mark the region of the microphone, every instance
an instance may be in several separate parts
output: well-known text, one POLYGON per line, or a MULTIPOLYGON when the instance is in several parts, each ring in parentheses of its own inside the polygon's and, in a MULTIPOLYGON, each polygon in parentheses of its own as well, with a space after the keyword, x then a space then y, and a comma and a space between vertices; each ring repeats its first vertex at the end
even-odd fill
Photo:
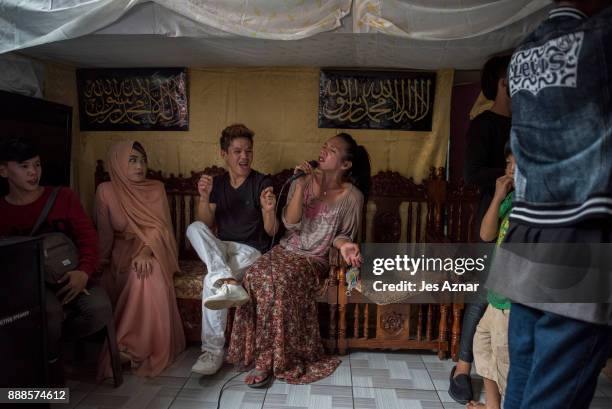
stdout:
MULTIPOLYGON (((289 178, 288 182, 290 183, 299 178, 306 175, 306 173, 301 170, 300 170, 297 172, 289 178)), ((312 168, 316 168, 319 166, 319 162, 315 160, 312 160, 308 162, 312 168)))

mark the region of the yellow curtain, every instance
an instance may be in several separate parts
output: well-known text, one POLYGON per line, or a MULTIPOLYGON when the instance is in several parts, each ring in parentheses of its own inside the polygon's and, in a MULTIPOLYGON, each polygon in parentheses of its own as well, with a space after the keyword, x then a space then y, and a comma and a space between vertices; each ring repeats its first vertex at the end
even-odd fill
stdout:
MULTIPOLYGON (((212 165, 224 165, 219 156, 218 140, 221 129, 230 124, 240 122, 255 131, 254 168, 262 172, 270 173, 293 167, 302 160, 316 158, 323 142, 342 129, 320 129, 317 125, 319 69, 263 68, 259 69, 189 69, 189 132, 80 132, 75 128, 73 148, 74 187, 79 191, 86 208, 91 209, 94 195, 93 176, 97 159, 105 159, 108 148, 114 141, 131 138, 140 141, 148 152, 151 168, 167 172, 188 174, 192 170, 199 170, 212 165)), ((432 132, 420 132, 365 130, 346 130, 369 150, 374 173, 383 170, 394 170, 419 182, 426 177, 430 166, 444 166, 449 136, 450 102, 454 70, 438 70, 432 132)), ((45 95, 75 107, 74 121, 79 121, 75 91, 63 96, 59 89, 66 86, 66 79, 75 75, 55 68, 48 78, 45 95), (73 98, 72 104, 65 99, 73 98)))

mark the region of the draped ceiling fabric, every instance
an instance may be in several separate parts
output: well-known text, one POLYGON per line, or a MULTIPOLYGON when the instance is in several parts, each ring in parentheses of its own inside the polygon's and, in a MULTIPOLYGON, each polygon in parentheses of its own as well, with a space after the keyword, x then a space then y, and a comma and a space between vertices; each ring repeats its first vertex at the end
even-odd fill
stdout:
POLYGON ((353 0, 353 31, 357 33, 368 33, 375 32, 412 39, 435 41, 455 40, 478 37, 510 26, 532 15, 550 4, 550 0, 403 0, 353 0))
POLYGON ((18 55, 8 54, 0 55, 0 84, 0 90, 17 93, 23 95, 40 98, 43 97, 43 88, 44 66, 40 63, 18 55))
POLYGON ((92 33, 118 20, 136 5, 144 3, 154 3, 179 15, 191 19, 199 24, 240 36, 282 40, 294 40, 309 37, 318 33, 335 29, 340 26, 340 19, 350 12, 351 0, 319 0, 315 1, 291 0, 276 2, 265 0, 186 0, 46 0, 1 0, 0 5, 0 52, 4 52, 72 38, 92 33))
POLYGON ((223 0, 0 0, 0 54, 17 50, 35 57, 55 59, 78 66, 134 66, 139 60, 143 66, 176 65, 191 66, 333 66, 435 69, 441 68, 478 69, 489 55, 512 48, 543 19, 551 6, 552 0, 223 0), (100 56, 99 49, 105 49, 104 56, 100 56))

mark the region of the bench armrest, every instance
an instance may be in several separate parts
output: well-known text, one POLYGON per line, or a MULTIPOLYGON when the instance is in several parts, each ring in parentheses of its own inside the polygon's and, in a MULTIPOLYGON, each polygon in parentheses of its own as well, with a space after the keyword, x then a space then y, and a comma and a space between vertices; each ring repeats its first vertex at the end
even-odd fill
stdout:
POLYGON ((348 266, 341 255, 340 251, 336 248, 332 246, 329 253, 330 277, 330 282, 336 285, 341 284, 340 279, 344 280, 344 272, 347 270, 348 266))

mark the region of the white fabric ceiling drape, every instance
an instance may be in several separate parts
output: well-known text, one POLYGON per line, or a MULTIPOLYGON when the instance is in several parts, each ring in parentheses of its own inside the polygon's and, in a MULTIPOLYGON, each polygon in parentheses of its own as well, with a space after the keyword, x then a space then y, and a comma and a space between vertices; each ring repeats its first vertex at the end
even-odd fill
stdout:
POLYGON ((484 35, 510 26, 530 16, 551 4, 551 0, 353 0, 353 31, 357 33, 379 33, 419 40, 439 41, 465 39, 484 35))
POLYGON ((0 90, 6 91, 39 98, 43 98, 43 89, 44 67, 42 64, 20 56, 11 54, 0 55, 0 90))
POLYGON ((281 40, 294 40, 309 37, 318 33, 332 30, 340 26, 340 20, 351 11, 351 0, 286 0, 282 1, 256 0, 63 0, 0 0, 0 53, 81 36, 95 32, 118 20, 138 4, 153 2, 181 16, 186 17, 199 24, 239 36, 281 40))
POLYGON ((553 0, 111 0, 0 0, 0 54, 16 50, 30 56, 61 61, 79 66, 268 66, 326 66, 436 69, 442 67, 462 69, 477 69, 492 54, 510 50, 545 18, 553 0))
MULTIPOLYGON (((0 52, 4 52, 76 37, 92 33, 105 27, 118 20, 136 5, 151 2, 205 27, 240 36, 281 40, 294 40, 309 37, 319 33, 336 29, 341 25, 340 20, 352 10, 352 31, 356 33, 368 33, 375 32, 421 40, 448 40, 468 38, 486 34, 511 25, 550 5, 551 0, 287 0, 281 1, 259 0, 19 0, 0 0, 0 52)), ((154 13, 155 25, 173 27, 166 22, 171 14, 154 13)), ((180 27, 174 27, 174 35, 181 35, 180 27)), ((133 27, 136 32, 142 27, 133 27)))

